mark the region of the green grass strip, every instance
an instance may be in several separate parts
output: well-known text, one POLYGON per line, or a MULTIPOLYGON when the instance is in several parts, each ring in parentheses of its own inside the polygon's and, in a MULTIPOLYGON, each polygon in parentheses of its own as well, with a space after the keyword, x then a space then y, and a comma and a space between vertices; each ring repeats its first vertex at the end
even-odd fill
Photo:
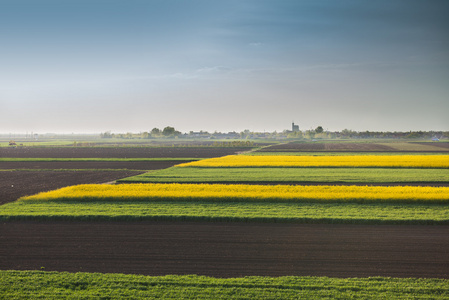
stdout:
POLYGON ((362 168, 256 168, 214 168, 172 167, 166 169, 139 175, 119 180, 119 182, 168 183, 240 183, 257 182, 266 183, 270 182, 277 183, 340 183, 415 183, 424 182, 445 183, 449 182, 449 173, 447 169, 428 169, 362 168))
POLYGON ((103 161, 110 162, 121 162, 144 161, 199 161, 205 158, 9 158, 1 157, 0 162, 60 162, 58 161, 67 162, 99 162, 103 161))
POLYGON ((284 203, 248 202, 170 201, 88 201, 84 200, 76 201, 69 201, 17 201, 0 206, 0 220, 121 220, 126 221, 149 220, 196 221, 221 221, 270 222, 319 223, 364 224, 431 224, 440 225, 449 224, 449 210, 447 205, 429 204, 394 204, 382 203, 368 204, 346 203, 284 203))
POLYGON ((381 277, 361 278, 298 277, 300 276, 268 277, 255 276, 227 279, 193 275, 144 276, 139 275, 54 272, 32 271, 0 271, 0 298, 5 299, 114 299, 356 299, 447 299, 449 295, 449 280, 445 279, 392 278, 381 277))

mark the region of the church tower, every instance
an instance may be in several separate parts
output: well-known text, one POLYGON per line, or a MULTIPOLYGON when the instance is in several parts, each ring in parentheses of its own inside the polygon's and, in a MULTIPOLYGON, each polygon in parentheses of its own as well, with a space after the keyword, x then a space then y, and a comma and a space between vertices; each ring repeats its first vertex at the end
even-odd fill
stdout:
POLYGON ((292 123, 292 131, 294 132, 298 132, 299 130, 299 125, 295 125, 293 121, 292 123))

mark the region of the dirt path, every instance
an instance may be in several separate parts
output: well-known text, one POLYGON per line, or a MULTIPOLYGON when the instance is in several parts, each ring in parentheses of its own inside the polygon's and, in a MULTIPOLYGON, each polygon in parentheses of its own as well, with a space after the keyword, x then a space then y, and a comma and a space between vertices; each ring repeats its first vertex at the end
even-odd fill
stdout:
POLYGON ((343 277, 389 276, 396 277, 426 277, 449 278, 449 226, 395 226, 274 224, 244 223, 124 222, 7 222, 0 225, 0 269, 39 269, 74 272, 78 271, 97 272, 133 273, 151 275, 180 274, 198 274, 219 277, 302 275, 343 277))

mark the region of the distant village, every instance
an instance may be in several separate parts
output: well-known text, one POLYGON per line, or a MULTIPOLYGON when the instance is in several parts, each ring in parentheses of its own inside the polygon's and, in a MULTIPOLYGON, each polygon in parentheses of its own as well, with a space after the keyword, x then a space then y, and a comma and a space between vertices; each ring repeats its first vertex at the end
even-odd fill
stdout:
POLYGON ((243 131, 239 132, 234 131, 230 132, 224 132, 192 131, 185 133, 178 131, 173 127, 168 126, 162 129, 154 128, 151 131, 138 133, 117 133, 105 132, 100 134, 100 138, 122 138, 127 139, 138 138, 145 139, 168 138, 208 139, 270 139, 281 140, 285 139, 298 140, 306 140, 335 139, 371 139, 375 138, 382 139, 423 139, 437 141, 441 139, 449 139, 449 131, 414 131, 404 132, 362 131, 360 132, 347 129, 340 131, 329 131, 318 125, 315 129, 307 129, 301 130, 299 125, 292 122, 291 128, 278 132, 254 132, 247 129, 243 131))
POLYGON ((114 133, 110 131, 103 132, 99 134, 65 134, 47 133, 41 134, 35 133, 15 134, 17 133, 0 134, 0 139, 14 141, 18 140, 27 141, 39 141, 47 139, 65 138, 74 139, 157 139, 188 139, 211 140, 282 140, 294 140, 315 141, 333 139, 417 139, 437 142, 441 140, 449 140, 449 131, 408 131, 404 132, 376 131, 356 131, 348 129, 344 129, 340 131, 330 131, 321 126, 315 128, 303 129, 292 121, 290 128, 282 131, 266 132, 257 132, 247 129, 240 132, 233 131, 229 132, 225 132, 191 131, 187 133, 181 132, 170 126, 161 129, 157 128, 147 131, 136 133, 129 132, 125 133, 114 133))

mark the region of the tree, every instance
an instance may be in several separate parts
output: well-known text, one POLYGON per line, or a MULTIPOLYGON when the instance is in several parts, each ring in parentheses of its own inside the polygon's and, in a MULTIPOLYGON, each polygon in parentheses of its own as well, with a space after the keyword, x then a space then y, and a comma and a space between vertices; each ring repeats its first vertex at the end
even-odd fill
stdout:
POLYGON ((319 134, 322 133, 324 132, 322 131, 324 131, 322 126, 318 126, 315 130, 315 132, 319 134))
POLYGON ((163 135, 166 136, 170 136, 175 134, 175 130, 174 127, 173 127, 168 126, 164 128, 162 132, 163 135))
POLYGON ((161 134, 161 130, 157 128, 153 128, 151 131, 151 135, 153 136, 157 136, 161 134))
POLYGON ((111 131, 107 131, 105 132, 100 134, 100 137, 103 138, 112 138, 113 136, 111 133, 111 131))

